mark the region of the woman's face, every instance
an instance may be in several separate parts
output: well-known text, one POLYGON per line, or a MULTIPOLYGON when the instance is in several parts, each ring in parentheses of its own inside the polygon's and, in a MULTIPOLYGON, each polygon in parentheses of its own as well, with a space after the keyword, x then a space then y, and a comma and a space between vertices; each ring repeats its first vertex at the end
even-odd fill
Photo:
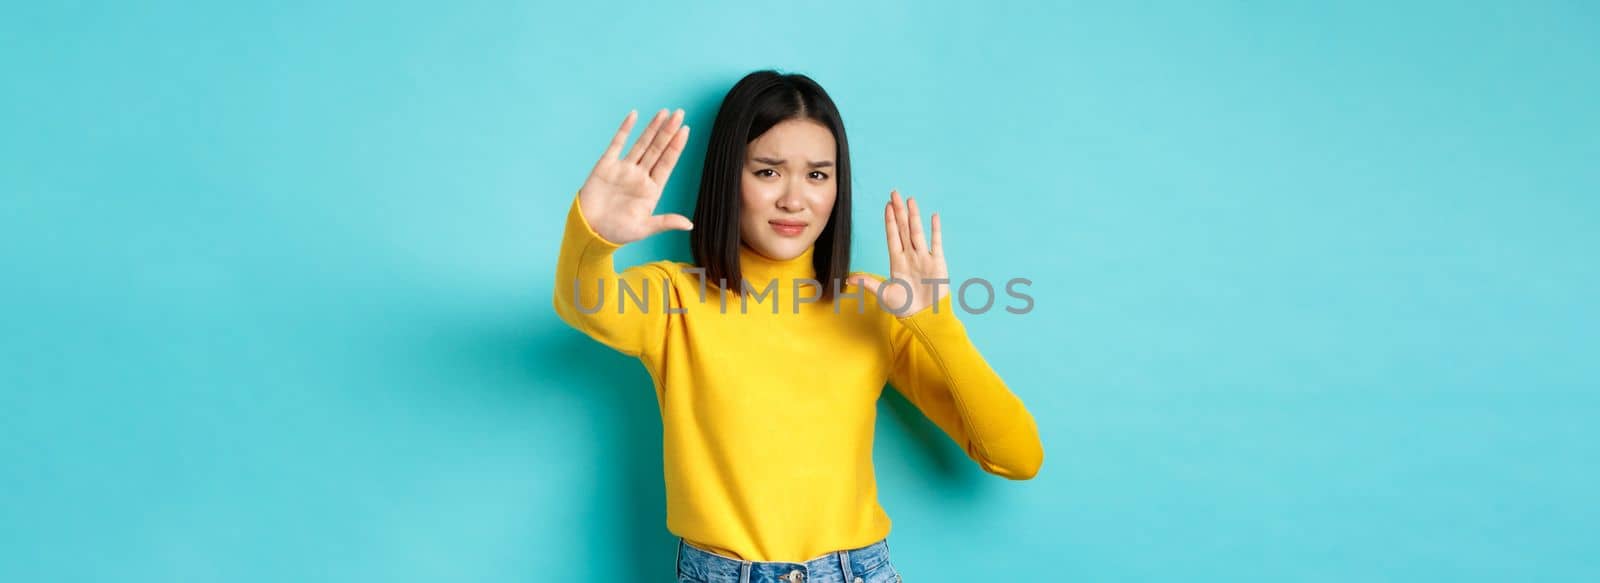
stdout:
POLYGON ((775 125, 748 145, 741 183, 740 231, 743 242, 762 255, 775 260, 793 259, 815 243, 830 216, 838 192, 835 174, 837 167, 835 138, 827 127, 810 119, 789 119, 775 125))

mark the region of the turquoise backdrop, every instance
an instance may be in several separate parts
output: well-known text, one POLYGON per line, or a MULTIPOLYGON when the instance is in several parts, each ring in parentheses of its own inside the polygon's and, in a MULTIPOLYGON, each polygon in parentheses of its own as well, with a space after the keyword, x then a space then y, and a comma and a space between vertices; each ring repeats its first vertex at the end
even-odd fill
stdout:
MULTIPOLYGON (((953 276, 1033 279, 1034 311, 963 316, 978 345, 1038 417, 1047 459, 1037 479, 1017 483, 984 474, 898 394, 882 400, 875 457, 895 560, 909 581, 1568 581, 1600 579, 1600 307, 1600 9, 1588 2, 1245 3, 691 2, 686 3, 150 2, 12 2, 0 18, 0 581, 671 581, 674 541, 664 527, 659 420, 645 370, 563 325, 550 308, 554 264, 566 206, 626 111, 683 106, 695 132, 663 207, 687 213, 720 96, 745 72, 770 67, 813 75, 841 105, 855 155, 859 268, 885 269, 877 202, 896 186, 943 215, 953 276)), ((624 248, 620 263, 688 257, 676 233, 624 248)))

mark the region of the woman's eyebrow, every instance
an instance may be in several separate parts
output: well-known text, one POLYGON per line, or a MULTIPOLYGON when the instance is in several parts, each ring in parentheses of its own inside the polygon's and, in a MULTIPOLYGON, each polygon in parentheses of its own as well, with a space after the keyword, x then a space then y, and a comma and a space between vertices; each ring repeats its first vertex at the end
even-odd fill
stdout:
MULTIPOLYGON (((772 165, 783 165, 787 160, 764 157, 754 157, 753 161, 759 162, 772 165)), ((828 160, 824 160, 822 161, 808 162, 809 167, 829 167, 833 166, 833 162, 828 160)))

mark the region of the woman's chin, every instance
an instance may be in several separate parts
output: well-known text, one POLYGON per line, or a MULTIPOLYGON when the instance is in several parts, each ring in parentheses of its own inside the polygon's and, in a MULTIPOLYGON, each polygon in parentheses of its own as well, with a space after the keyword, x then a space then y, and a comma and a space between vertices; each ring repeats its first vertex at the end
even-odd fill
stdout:
POLYGON ((810 243, 796 240, 785 240, 777 243, 761 242, 747 245, 763 256, 776 261, 786 261, 800 256, 806 249, 810 247, 810 243))

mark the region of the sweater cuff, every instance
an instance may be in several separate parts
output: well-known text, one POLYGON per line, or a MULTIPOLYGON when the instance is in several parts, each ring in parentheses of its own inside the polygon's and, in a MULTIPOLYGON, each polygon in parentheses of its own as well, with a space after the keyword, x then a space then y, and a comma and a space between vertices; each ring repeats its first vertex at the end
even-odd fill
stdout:
POLYGON ((955 316, 952 302, 953 292, 947 292, 936 303, 913 314, 898 318, 902 323, 917 329, 927 330, 962 329, 962 322, 955 316))

